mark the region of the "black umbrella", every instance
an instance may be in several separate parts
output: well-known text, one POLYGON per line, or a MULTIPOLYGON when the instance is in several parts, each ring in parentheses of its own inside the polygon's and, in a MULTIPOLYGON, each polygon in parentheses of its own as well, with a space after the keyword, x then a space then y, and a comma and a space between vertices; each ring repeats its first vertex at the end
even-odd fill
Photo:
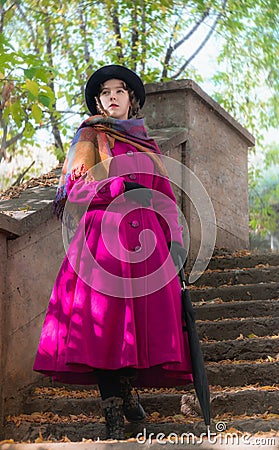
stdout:
POLYGON ((183 329, 188 332, 188 339, 191 357, 193 378, 193 381, 196 393, 201 409, 205 423, 209 430, 210 422, 210 394, 206 372, 199 339, 196 328, 195 319, 195 313, 191 301, 189 292, 187 288, 186 279, 183 266, 183 263, 179 255, 179 276, 182 287, 182 314, 186 325, 183 329))

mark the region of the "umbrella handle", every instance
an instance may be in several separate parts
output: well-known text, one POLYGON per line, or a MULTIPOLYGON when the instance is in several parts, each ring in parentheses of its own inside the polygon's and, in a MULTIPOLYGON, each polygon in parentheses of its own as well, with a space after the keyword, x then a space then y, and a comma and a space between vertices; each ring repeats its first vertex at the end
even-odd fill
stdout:
POLYGON ((183 266, 183 263, 180 255, 177 255, 180 269, 179 272, 179 276, 182 286, 183 289, 186 289, 187 285, 187 283, 183 266))

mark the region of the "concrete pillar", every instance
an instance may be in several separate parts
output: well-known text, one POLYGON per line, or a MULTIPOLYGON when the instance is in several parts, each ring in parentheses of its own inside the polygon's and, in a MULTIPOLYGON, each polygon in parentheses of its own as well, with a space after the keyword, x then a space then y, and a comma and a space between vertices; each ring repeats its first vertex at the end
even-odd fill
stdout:
MULTIPOLYGON (((248 148, 254 145, 254 137, 235 120, 216 102, 210 97, 192 80, 180 80, 171 82, 146 84, 147 99, 144 108, 144 113, 148 127, 153 130, 164 128, 179 129, 184 128, 186 135, 185 142, 181 149, 179 160, 195 173, 205 188, 212 202, 215 212, 217 224, 217 235, 216 246, 232 250, 248 248, 249 244, 248 178, 247 158, 248 148)), ((188 223, 191 241, 189 259, 193 260, 197 254, 201 238, 200 222, 196 209, 188 197, 182 206, 188 223)), ((170 152, 170 156, 177 157, 170 152)))

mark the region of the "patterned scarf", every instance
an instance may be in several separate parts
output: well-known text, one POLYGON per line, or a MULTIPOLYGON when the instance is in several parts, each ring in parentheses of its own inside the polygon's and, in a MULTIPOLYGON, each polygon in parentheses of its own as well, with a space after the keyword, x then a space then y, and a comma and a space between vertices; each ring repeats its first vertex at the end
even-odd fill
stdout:
POLYGON ((147 153, 149 157, 153 160, 155 166, 161 175, 168 175, 160 157, 160 151, 155 141, 148 136, 144 123, 144 119, 136 119, 120 120, 109 117, 105 118, 102 116, 92 116, 85 120, 80 126, 73 140, 63 167, 54 203, 54 213, 57 217, 62 218, 65 203, 67 199, 66 186, 69 179, 74 180, 88 173, 90 169, 98 164, 98 180, 107 178, 109 173, 109 167, 110 159, 113 157, 112 150, 114 146, 115 139, 131 144, 140 151, 147 153))

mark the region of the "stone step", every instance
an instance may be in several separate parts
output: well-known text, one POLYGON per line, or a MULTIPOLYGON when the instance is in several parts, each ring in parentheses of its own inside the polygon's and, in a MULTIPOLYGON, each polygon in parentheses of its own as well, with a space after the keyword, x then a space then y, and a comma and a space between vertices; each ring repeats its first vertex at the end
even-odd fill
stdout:
POLYGON ((216 287, 224 285, 249 284, 275 282, 279 281, 279 266, 259 266, 255 268, 243 268, 219 270, 212 271, 208 269, 195 283, 196 286, 212 286, 216 287))
POLYGON ((274 335, 279 334, 279 321, 277 317, 262 317, 258 318, 246 318, 222 319, 214 321, 196 321, 198 335, 201 340, 231 340, 236 339, 240 336, 247 337, 252 334, 258 336, 274 335))
POLYGON ((255 450, 261 449, 270 450, 278 450, 279 438, 276 432, 259 433, 255 435, 240 432, 237 434, 227 433, 227 436, 211 434, 208 439, 202 435, 195 437, 190 435, 176 436, 170 435, 163 438, 158 431, 156 436, 146 435, 141 442, 139 448, 139 443, 134 439, 130 439, 126 441, 97 441, 87 440, 80 442, 65 442, 65 439, 59 442, 54 442, 48 441, 45 443, 12 443, 8 441, 0 445, 0 450, 106 450, 110 449, 117 450, 136 450, 140 448, 147 449, 157 450, 161 450, 162 446, 167 449, 173 449, 174 443, 177 450, 185 450, 187 444, 187 450, 197 450, 197 444, 199 449, 204 450, 214 450, 218 443, 218 450, 224 449, 229 450, 233 449, 238 450, 246 450, 248 445, 252 445, 255 450))
POLYGON ((279 299, 269 300, 264 300, 260 299, 253 301, 236 301, 224 302, 220 299, 217 298, 216 300, 198 303, 194 303, 194 305, 196 316, 196 320, 214 320, 219 318, 252 317, 264 317, 266 316, 279 317, 279 299))
POLYGON ((279 266, 279 253, 267 253, 265 254, 258 254, 260 255, 255 254, 231 255, 227 255, 216 257, 211 258, 209 263, 208 268, 212 270, 220 269, 222 270, 226 269, 245 268, 250 268, 255 267, 259 265, 265 265, 269 264, 271 266, 279 266))
POLYGON ((224 286, 216 288, 210 287, 200 288, 193 286, 189 286, 189 291, 192 302, 196 302, 207 301, 219 298, 225 302, 236 300, 249 300, 247 301, 260 299, 264 300, 271 299, 279 299, 279 283, 271 282, 272 283, 252 284, 242 285, 228 286, 224 286))
MULTIPOLYGON (((225 413, 238 414, 262 414, 267 411, 277 413, 279 400, 279 387, 266 386, 265 389, 261 388, 241 388, 224 392, 220 390, 216 392, 211 388, 211 412, 212 418, 225 413)), ((34 397, 29 399, 25 404, 22 413, 30 415, 35 412, 46 413, 51 412, 60 416, 79 415, 88 415, 93 414, 98 416, 102 415, 99 397, 75 398, 59 398, 55 399, 47 398, 38 398, 34 397)), ((142 393, 140 396, 140 401, 148 415, 152 415, 155 412, 163 416, 174 416, 181 413, 181 401, 183 413, 184 404, 193 413, 197 413, 201 418, 197 399, 193 390, 190 392, 183 391, 156 393, 142 393)))
POLYGON ((278 382, 279 362, 258 362, 238 361, 234 361, 228 364, 223 362, 213 363, 207 363, 206 366, 208 381, 210 385, 219 385, 224 387, 229 386, 239 386, 240 382, 242 386, 253 384, 258 384, 261 386, 267 385, 271 386, 273 384, 278 382))
MULTIPOLYGON (((45 417, 40 415, 35 423, 33 417, 25 417, 25 421, 19 418, 15 418, 16 422, 10 422, 5 425, 5 439, 12 439, 17 442, 24 441, 34 442, 37 439, 60 440, 77 442, 86 439, 104 439, 105 433, 105 427, 103 419, 92 415, 90 417, 76 416, 60 417, 56 415, 47 414, 45 417)), ((125 432, 126 438, 136 437, 145 440, 153 433, 153 440, 159 432, 162 440, 162 432, 166 438, 171 434, 182 435, 182 433, 187 433, 189 438, 195 441, 195 436, 200 437, 202 433, 206 433, 206 428, 202 420, 195 418, 185 418, 182 414, 175 417, 154 417, 142 424, 125 424, 125 432)), ((279 415, 267 413, 263 415, 252 414, 252 416, 242 415, 235 416, 227 415, 221 416, 211 424, 211 430, 212 436, 216 436, 216 430, 223 431, 227 430, 236 433, 236 431, 252 433, 264 432, 266 433, 271 431, 275 434, 279 429, 279 415)), ((114 443, 108 443, 106 449, 110 448, 114 448, 114 443)), ((41 443, 40 450, 44 448, 41 443)), ((185 439, 184 443, 184 447, 187 442, 185 439)), ((188 441, 192 444, 192 440, 188 441)), ((46 448, 49 448, 48 443, 46 448)))
MULTIPOLYGON (((44 384, 37 386, 30 387, 25 397, 31 402, 35 399, 49 399, 53 401, 61 399, 70 399, 99 398, 99 391, 97 386, 64 384, 53 382, 53 386, 47 386, 44 384)), ((153 396, 158 396, 161 394, 177 394, 182 395, 186 393, 193 393, 194 391, 193 385, 185 385, 187 386, 167 387, 162 388, 150 387, 138 388, 136 389, 140 396, 144 395, 153 396)), ((219 385, 211 385, 210 389, 214 394, 218 394, 221 392, 235 392, 248 389, 265 391, 266 390, 279 390, 279 384, 273 384, 272 387, 268 386, 261 386, 257 383, 244 386, 239 385, 234 387, 223 387, 219 385)))
POLYGON ((255 360, 260 358, 264 359, 278 357, 279 353, 279 336, 272 337, 263 337, 241 338, 237 340, 231 340, 211 342, 202 342, 201 345, 203 356, 205 361, 211 361, 216 362, 227 359, 234 360, 234 359, 247 360, 255 360))
MULTIPOLYGON (((236 415, 247 414, 245 415, 262 414, 268 412, 276 414, 279 414, 279 390, 270 387, 265 390, 245 389, 237 391, 230 391, 215 393, 211 391, 211 416, 213 419, 227 413, 229 414, 236 415)), ((186 418, 189 405, 194 404, 193 408, 197 411, 200 417, 202 418, 197 398, 194 394, 183 394, 181 401, 181 411, 186 413, 186 418)))
MULTIPOLYGON (((47 398, 40 398, 32 397, 28 399, 23 406, 22 412, 25 414, 31 414, 35 412, 50 412, 55 413, 61 416, 65 416, 70 414, 75 415, 81 414, 88 415, 92 414, 100 416, 102 415, 100 403, 100 397, 94 394, 94 396, 81 398, 58 398, 54 399, 49 397, 47 398)), ((140 401, 144 408, 147 414, 151 414, 155 411, 168 416, 180 414, 180 404, 183 393, 188 392, 184 390, 174 392, 170 391, 152 393, 140 393, 140 401)))

